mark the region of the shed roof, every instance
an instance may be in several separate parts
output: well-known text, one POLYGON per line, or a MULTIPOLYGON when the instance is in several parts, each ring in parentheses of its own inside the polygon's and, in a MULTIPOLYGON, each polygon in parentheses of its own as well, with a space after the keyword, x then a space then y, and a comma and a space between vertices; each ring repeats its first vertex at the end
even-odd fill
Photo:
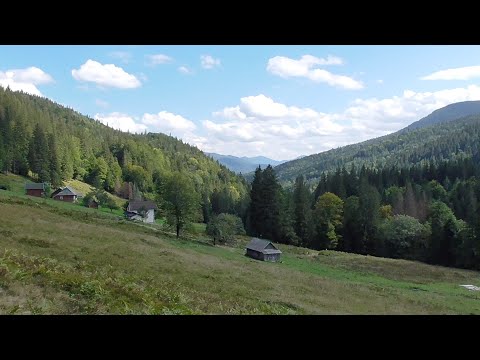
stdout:
POLYGON ((143 201, 133 200, 129 202, 128 209, 126 210, 131 211, 138 211, 143 208, 148 211, 149 210, 154 209, 152 210, 157 210, 157 207, 154 201, 143 201))
POLYGON ((55 197, 60 196, 73 196, 71 195, 77 196, 78 194, 73 190, 67 186, 63 190, 59 192, 55 195, 54 195, 55 197))
POLYGON ((273 243, 271 241, 257 238, 252 238, 252 239, 246 248, 252 250, 264 253, 265 254, 271 254, 282 253, 281 251, 277 249, 273 243), (268 244, 269 246, 270 245, 274 248, 272 249, 267 249, 268 244))
POLYGON ((28 190, 45 190, 45 183, 26 183, 25 185, 25 189, 28 190))

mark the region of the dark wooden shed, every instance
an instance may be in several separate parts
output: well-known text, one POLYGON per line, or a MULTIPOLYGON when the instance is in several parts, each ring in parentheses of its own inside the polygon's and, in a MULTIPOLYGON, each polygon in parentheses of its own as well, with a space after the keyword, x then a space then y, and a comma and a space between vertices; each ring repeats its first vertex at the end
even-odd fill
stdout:
POLYGON ((246 253, 245 255, 258 260, 275 262, 280 261, 281 251, 277 249, 271 241, 257 238, 252 238, 252 239, 246 248, 246 253))
POLYGON ((58 200, 66 202, 73 202, 77 201, 78 194, 73 190, 67 186, 68 187, 63 188, 60 192, 55 192, 55 194, 51 197, 55 200, 58 200))
POLYGON ((99 204, 96 200, 92 199, 88 202, 88 207, 91 208, 98 209, 99 205, 99 204))
POLYGON ((46 185, 45 183, 26 183, 25 185, 26 195, 32 196, 41 197, 45 195, 46 185))

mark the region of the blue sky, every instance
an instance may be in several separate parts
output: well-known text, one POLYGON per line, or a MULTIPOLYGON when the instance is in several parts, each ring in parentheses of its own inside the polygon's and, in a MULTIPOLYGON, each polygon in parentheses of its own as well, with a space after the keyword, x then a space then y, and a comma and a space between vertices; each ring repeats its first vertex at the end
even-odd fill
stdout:
POLYGON ((480 100, 480 46, 303 46, 136 46, 58 46, 0 46, 0 85, 44 96, 76 110, 110 126, 133 132, 148 131, 171 134, 206 151, 241 156, 263 155, 278 160, 290 159, 361 141, 393 132, 450 103, 468 100, 480 100))

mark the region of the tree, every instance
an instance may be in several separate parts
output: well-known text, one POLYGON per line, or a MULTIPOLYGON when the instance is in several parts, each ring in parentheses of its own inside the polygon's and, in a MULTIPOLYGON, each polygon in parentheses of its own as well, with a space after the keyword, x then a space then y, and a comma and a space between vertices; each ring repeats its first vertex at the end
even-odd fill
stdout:
POLYGON ((429 211, 429 220, 431 224, 432 233, 430 245, 430 261, 441 265, 450 266, 455 263, 455 252, 457 235, 460 231, 458 222, 452 210, 444 203, 440 201, 436 201, 431 204, 429 211))
POLYGON ((351 251, 357 253, 364 253, 365 245, 364 246, 363 228, 361 220, 359 197, 357 196, 351 196, 346 199, 344 206, 343 231, 342 245, 339 249, 346 251, 351 251))
POLYGON ((294 206, 293 217, 293 226, 296 234, 301 240, 305 246, 308 242, 308 222, 310 214, 310 194, 308 189, 305 183, 302 174, 296 178, 293 193, 293 202, 294 206))
POLYGON ((376 188, 363 181, 360 186, 359 207, 360 218, 362 224, 363 240, 366 252, 370 254, 378 254, 380 251, 380 244, 376 244, 375 239, 375 233, 379 222, 380 212, 380 196, 376 188))
POLYGON ((108 196, 106 203, 105 201, 104 206, 108 208, 113 212, 113 210, 116 210, 120 208, 116 203, 113 198, 109 197, 108 196))
POLYGON ((395 215, 394 217, 388 218, 379 226, 378 236, 385 245, 386 255, 395 258, 418 259, 423 259, 430 230, 429 226, 425 226, 416 219, 406 215, 395 215))
POLYGON ((32 172, 36 173, 40 182, 50 182, 50 164, 49 149, 48 144, 47 137, 44 131, 41 126, 37 124, 34 130, 32 138, 29 149, 29 161, 31 168, 32 172))
POLYGON ((98 203, 98 200, 95 195, 95 192, 93 191, 91 191, 85 195, 82 200, 82 202, 85 207, 89 207, 91 201, 97 201, 98 203))
POLYGON ((189 178, 184 173, 178 172, 174 172, 168 179, 165 185, 163 197, 164 200, 162 204, 167 216, 167 222, 171 225, 175 227, 177 239, 179 237, 181 230, 196 217, 200 210, 200 196, 195 190, 193 185, 189 178))
POLYGON ((245 231, 241 219, 237 216, 230 214, 223 213, 216 216, 213 216, 207 225, 206 230, 208 235, 212 236, 213 240, 213 244, 216 245, 217 239, 219 242, 226 243, 233 240, 234 235, 244 235, 245 231))
POLYGON ((281 188, 276 178, 275 172, 269 164, 263 172, 259 166, 256 170, 252 184, 251 195, 251 201, 249 214, 250 230, 251 235, 272 240, 276 242, 283 242, 281 227, 281 209, 282 205, 281 188))
POLYGON ((314 215, 314 220, 316 223, 316 235, 317 233, 316 246, 319 250, 324 248, 333 249, 337 247, 339 239, 341 238, 340 231, 343 218, 343 201, 335 194, 328 192, 319 197, 315 206, 314 215))
POLYGON ((384 205, 380 207, 380 217, 383 219, 389 219, 393 217, 393 209, 391 205, 389 203, 388 205, 384 205))

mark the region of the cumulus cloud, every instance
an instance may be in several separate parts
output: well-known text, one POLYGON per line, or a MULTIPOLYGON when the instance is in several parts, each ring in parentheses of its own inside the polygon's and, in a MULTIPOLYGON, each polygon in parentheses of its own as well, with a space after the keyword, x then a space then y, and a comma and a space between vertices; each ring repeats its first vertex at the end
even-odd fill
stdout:
POLYGON ((178 71, 183 74, 188 75, 194 74, 193 73, 193 71, 189 68, 186 66, 180 66, 179 68, 178 66, 178 71))
POLYGON ((11 90, 16 91, 23 91, 29 93, 33 95, 42 96, 41 91, 36 87, 39 85, 48 84, 54 82, 53 78, 42 70, 36 67, 30 67, 23 69, 18 69, 8 70, 4 72, 0 71, 0 86, 5 88, 10 87, 11 90))
POLYGON ((201 66, 205 69, 212 69, 216 67, 221 65, 221 63, 220 59, 212 57, 211 55, 201 55, 200 60, 201 58, 201 66))
POLYGON ((193 122, 180 115, 165 111, 162 111, 155 114, 145 113, 140 117, 136 117, 126 114, 118 112, 113 112, 109 114, 96 114, 93 118, 111 127, 125 132, 128 131, 134 133, 141 133, 145 131, 152 132, 160 132, 183 138, 187 137, 191 140, 199 141, 202 138, 193 134, 193 132, 197 127, 193 122))
POLYGON ((140 133, 146 130, 147 126, 143 124, 136 122, 133 117, 129 116, 129 115, 117 112, 113 112, 105 115, 103 114, 95 114, 94 119, 99 121, 104 124, 112 128, 123 131, 123 132, 140 133))
POLYGON ((133 75, 126 72, 121 68, 113 64, 102 64, 96 61, 89 59, 78 69, 73 69, 71 72, 74 79, 84 82, 93 82, 100 86, 124 89, 136 88, 141 86, 141 82, 133 75))
POLYGON ((282 56, 276 56, 268 60, 267 71, 275 75, 283 78, 298 77, 304 77, 316 82, 323 82, 329 85, 353 90, 360 89, 364 87, 361 82, 347 76, 334 74, 326 70, 318 68, 318 66, 329 65, 339 65, 343 64, 343 59, 329 55, 326 59, 316 57, 309 55, 304 55, 298 60, 282 56))
POLYGON ((208 136, 209 142, 199 144, 200 148, 206 151, 214 150, 228 154, 239 155, 258 155, 262 154, 277 159, 283 156, 293 157, 295 143, 302 144, 312 137, 324 137, 342 132, 342 126, 333 121, 333 117, 327 114, 321 113, 309 108, 301 108, 287 105, 276 102, 270 97, 261 94, 256 96, 241 97, 239 105, 225 108, 223 110, 214 112, 213 116, 220 119, 219 121, 205 120, 201 123, 208 136), (288 143, 290 148, 288 149, 282 145, 288 143))
POLYGON ((468 80, 480 77, 480 66, 471 66, 467 67, 454 68, 438 71, 426 76, 422 77, 421 80, 468 80))
POLYGON ((164 54, 155 54, 153 55, 146 55, 147 63, 148 66, 155 66, 160 64, 164 64, 173 62, 174 59, 171 57, 164 54))
POLYGON ((142 118, 142 123, 148 126, 152 131, 166 133, 171 133, 177 136, 180 136, 185 133, 192 131, 196 129, 196 125, 191 121, 179 115, 174 114, 166 111, 161 111, 160 113, 154 114, 145 113, 142 118))

